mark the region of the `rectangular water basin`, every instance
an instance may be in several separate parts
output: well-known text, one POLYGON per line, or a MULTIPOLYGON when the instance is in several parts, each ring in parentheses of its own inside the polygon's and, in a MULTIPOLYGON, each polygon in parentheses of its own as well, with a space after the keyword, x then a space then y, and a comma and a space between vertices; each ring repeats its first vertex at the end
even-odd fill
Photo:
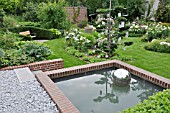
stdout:
POLYGON ((110 68, 109 68, 93 71, 83 73, 65 77, 59 78, 53 80, 56 85, 61 89, 68 98, 81 113, 114 113, 118 111, 122 111, 122 110, 133 106, 142 101, 157 92, 163 90, 163 88, 131 74, 132 78, 128 86, 119 86, 115 85, 111 79, 110 80, 109 75, 114 68, 112 67, 110 68))

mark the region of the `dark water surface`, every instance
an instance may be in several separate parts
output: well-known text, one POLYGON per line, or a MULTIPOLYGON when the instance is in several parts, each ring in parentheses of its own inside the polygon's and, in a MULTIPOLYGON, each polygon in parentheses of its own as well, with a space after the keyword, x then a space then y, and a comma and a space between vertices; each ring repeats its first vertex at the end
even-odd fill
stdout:
POLYGON ((75 75, 71 77, 66 77, 54 80, 56 84, 64 93, 77 108, 82 113, 114 113, 118 111, 122 111, 122 110, 133 106, 142 101, 150 96, 154 93, 162 90, 164 89, 160 87, 144 80, 133 75, 130 83, 128 86, 122 87, 114 85, 112 81, 109 77, 110 77, 110 73, 113 68, 109 68, 107 69, 99 70, 81 74, 75 75))

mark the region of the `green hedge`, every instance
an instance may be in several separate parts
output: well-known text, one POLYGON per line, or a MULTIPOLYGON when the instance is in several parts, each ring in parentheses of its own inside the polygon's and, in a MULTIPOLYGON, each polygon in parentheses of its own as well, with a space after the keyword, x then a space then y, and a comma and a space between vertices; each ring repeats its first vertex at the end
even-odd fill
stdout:
POLYGON ((142 34, 137 34, 129 33, 129 37, 140 37, 144 35, 142 34))
POLYGON ((36 35, 37 36, 33 39, 53 39, 54 38, 53 33, 51 30, 47 29, 40 28, 36 27, 28 26, 20 26, 22 27, 9 28, 9 31, 17 33, 25 31, 29 31, 28 30, 32 33, 35 33, 36 35))
POLYGON ((162 44, 162 45, 159 43, 164 42, 165 42, 170 43, 170 42, 168 42, 168 39, 164 40, 160 41, 162 40, 156 40, 155 38, 155 40, 149 43, 144 46, 145 49, 157 52, 166 53, 170 53, 170 46, 166 44, 162 44))
POLYGON ((151 96, 146 100, 143 100, 145 101, 139 103, 133 107, 127 109, 122 112, 123 113, 170 113, 170 90, 168 89, 166 90, 162 91, 164 92, 159 92, 151 96))

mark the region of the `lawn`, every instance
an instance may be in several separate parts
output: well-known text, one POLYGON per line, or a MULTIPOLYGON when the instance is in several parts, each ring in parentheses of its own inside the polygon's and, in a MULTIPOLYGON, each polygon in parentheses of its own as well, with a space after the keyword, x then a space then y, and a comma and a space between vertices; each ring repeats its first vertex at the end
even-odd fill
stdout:
MULTIPOLYGON (((170 78, 170 54, 160 53, 156 52, 148 51, 144 49, 144 44, 145 46, 146 42, 141 42, 140 38, 125 38, 127 39, 123 39, 123 41, 130 41, 134 42, 133 45, 127 47, 126 50, 121 49, 124 47, 120 46, 116 52, 123 55, 124 56, 129 56, 134 58, 134 60, 132 61, 127 61, 127 63, 131 64, 138 67, 146 70, 164 77, 169 78, 170 78)), ((47 59, 51 59, 62 58, 64 61, 65 67, 69 67, 73 66, 86 64, 85 62, 73 56, 65 51, 64 46, 64 39, 63 38, 52 40, 51 40, 45 43, 48 44, 53 51, 53 55, 49 56, 50 57, 47 59)))
POLYGON ((45 42, 52 50, 53 52, 54 53, 47 58, 49 59, 53 59, 62 58, 64 61, 64 67, 71 67, 73 66, 86 64, 87 63, 83 61, 78 58, 75 57, 67 52, 64 47, 65 46, 64 41, 66 39, 62 38, 58 38, 60 39, 49 40, 51 41, 45 42))
POLYGON ((133 57, 135 59, 132 61, 127 61, 127 63, 131 64, 138 67, 146 70, 159 75, 168 78, 170 78, 170 54, 164 53, 155 52, 146 50, 144 48, 144 44, 145 46, 146 42, 142 42, 140 39, 141 38, 134 38, 130 37, 132 38, 127 38, 122 41, 132 41, 133 43, 134 44, 126 48, 126 50, 121 49, 124 47, 120 47, 116 52, 125 56, 125 55, 133 57))

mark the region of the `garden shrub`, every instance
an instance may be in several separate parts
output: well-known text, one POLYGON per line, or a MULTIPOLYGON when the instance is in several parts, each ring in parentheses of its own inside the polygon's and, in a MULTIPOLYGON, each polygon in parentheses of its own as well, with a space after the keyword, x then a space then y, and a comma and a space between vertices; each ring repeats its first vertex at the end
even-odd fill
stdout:
POLYGON ((144 35, 142 34, 137 34, 129 33, 129 35, 127 36, 132 37, 140 37, 144 35))
POLYGON ((44 44, 32 41, 31 42, 29 41, 18 41, 20 42, 16 42, 15 48, 7 50, 5 50, 5 54, 3 58, 0 59, 1 60, 1 64, 0 67, 9 66, 11 66, 18 65, 31 63, 37 61, 45 60, 51 53, 50 49, 49 48, 49 47, 44 44))
POLYGON ((158 24, 151 24, 146 34, 147 36, 147 41, 152 41, 154 39, 164 39, 169 36, 170 36, 170 27, 164 26, 163 27, 160 23, 158 24))
POLYGON ((147 39, 147 35, 146 34, 141 37, 141 41, 145 42, 149 41, 147 39))
POLYGON ((17 21, 13 16, 9 15, 7 16, 6 14, 4 17, 3 24, 4 29, 5 28, 16 27, 17 25, 17 21))
POLYGON ((0 0, 0 8, 1 8, 8 14, 14 13, 16 10, 17 5, 16 4, 15 0, 0 0))
POLYGON ((2 58, 5 54, 4 50, 1 48, 0 49, 0 58, 2 58))
POLYGON ((25 43, 21 44, 20 49, 20 51, 25 52, 25 54, 26 54, 31 57, 35 58, 36 61, 40 61, 45 59, 45 58, 51 54, 51 52, 48 46, 42 43, 39 43, 35 41, 26 41, 25 43))
POLYGON ((129 37, 140 37, 146 33, 148 28, 148 26, 139 24, 140 23, 134 22, 133 22, 129 29, 129 37))
POLYGON ((57 38, 61 37, 62 33, 58 30, 53 28, 49 30, 53 33, 53 38, 57 38))
POLYGON ((17 40, 18 41, 22 39, 18 37, 17 36, 15 33, 7 32, 1 35, 0 44, 0 48, 4 49, 8 49, 15 48, 17 40))
POLYGON ((1 8, 0 9, 0 28, 4 27, 3 26, 3 24, 4 18, 3 18, 5 14, 4 10, 1 8))
POLYGON ((114 59, 118 60, 125 61, 131 61, 135 59, 131 56, 129 56, 125 55, 127 56, 120 54, 118 54, 109 59, 116 60, 114 59))
POLYGON ((146 100, 145 100, 142 102, 141 102, 134 106, 123 111, 121 112, 124 113, 170 113, 170 90, 168 89, 161 92, 158 92, 155 94, 151 96, 146 100))
POLYGON ((75 52, 75 56, 79 58, 85 56, 85 54, 81 52, 75 52))
POLYGON ((4 50, 0 48, 0 68, 2 64, 2 58, 3 58, 5 54, 4 50))
POLYGON ((95 41, 95 39, 94 35, 93 35, 89 33, 82 33, 81 36, 86 37, 86 39, 90 40, 93 45, 95 41))
POLYGON ((153 41, 149 43, 144 46, 145 49, 157 52, 166 53, 170 53, 170 42, 165 42, 165 40, 155 40, 157 39, 153 40, 153 41))
POLYGON ((87 60, 88 62, 90 58, 87 56, 83 56, 82 59, 83 60, 87 62, 87 60))
POLYGON ((11 66, 25 64, 27 64, 35 61, 35 58, 34 57, 30 57, 26 54, 25 53, 24 51, 13 49, 9 50, 7 50, 6 49, 5 54, 3 58, 1 58, 1 63, 0 67, 11 66))
POLYGON ((166 2, 162 0, 160 0, 158 7, 158 9, 156 11, 155 18, 157 22, 165 22, 169 23, 170 21, 170 12, 169 14, 170 10, 170 5, 166 4, 166 2))
POLYGON ((96 62, 100 62, 105 61, 103 59, 95 57, 91 57, 93 58, 89 58, 89 62, 92 63, 96 62))
POLYGON ((166 38, 165 41, 169 43, 170 43, 170 36, 166 38))
POLYGON ((79 22, 78 25, 79 28, 83 28, 87 26, 88 22, 87 20, 83 20, 79 22))
POLYGON ((40 20, 43 27, 50 29, 50 28, 61 29, 69 29, 70 27, 70 23, 71 22, 67 21, 66 17, 66 13, 63 7, 64 5, 63 1, 59 1, 58 3, 54 2, 55 3, 41 3, 39 6, 40 10, 38 12, 38 17, 40 20))
POLYGON ((89 49, 87 53, 89 54, 87 55, 95 55, 95 50, 91 50, 89 49))
POLYGON ((29 26, 36 27, 40 27, 41 24, 38 22, 19 22, 18 25, 21 26, 29 26))
POLYGON ((36 22, 40 20, 38 19, 37 15, 37 11, 39 11, 39 8, 37 3, 30 2, 26 2, 26 4, 24 8, 24 11, 26 11, 22 14, 25 20, 28 21, 36 22))
POLYGON ((79 51, 77 50, 73 47, 67 47, 66 49, 70 54, 74 55, 79 51))

